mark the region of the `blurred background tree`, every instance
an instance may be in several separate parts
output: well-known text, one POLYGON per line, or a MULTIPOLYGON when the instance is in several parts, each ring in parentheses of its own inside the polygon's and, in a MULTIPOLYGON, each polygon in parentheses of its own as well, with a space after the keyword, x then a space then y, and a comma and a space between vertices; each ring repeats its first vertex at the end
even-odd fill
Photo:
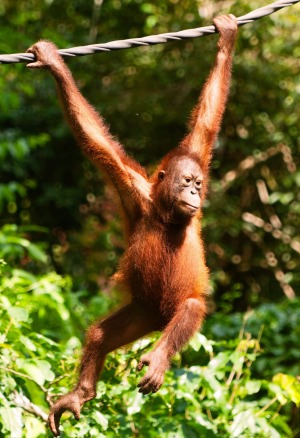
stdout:
MULTIPOLYGON (((208 263, 211 269, 215 302, 226 301, 229 309, 243 309, 260 302, 294 296, 299 284, 300 231, 298 226, 300 172, 298 168, 299 152, 299 27, 297 21, 298 6, 294 6, 240 29, 234 65, 232 91, 221 134, 217 144, 213 163, 210 195, 204 211, 204 233, 207 244, 208 263)), ((0 194, 1 222, 22 224, 35 223, 49 228, 49 246, 57 271, 70 273, 79 284, 86 284, 92 292, 106 285, 106 278, 114 269, 123 246, 116 211, 97 171, 83 158, 62 118, 52 79, 44 72, 28 72, 24 65, 1 66, 0 137, 1 177, 0 194)), ((125 146, 127 151, 151 170, 157 161, 185 135, 188 117, 210 68, 215 52, 216 36, 207 38, 67 60, 83 93, 107 120, 113 132, 125 146)), ((215 14, 232 12, 241 15, 262 5, 257 1, 248 2, 176 1, 165 1, 155 5, 149 2, 135 0, 103 2, 64 1, 63 6, 55 1, 21 1, 17 4, 3 0, 0 9, 0 50, 4 53, 22 52, 39 38, 51 39, 61 48, 196 27, 210 23, 215 14)))
MULTIPOLYGON (((204 208, 203 230, 211 276, 210 311, 216 315, 208 321, 205 330, 211 338, 237 336, 243 316, 234 317, 233 313, 263 305, 262 326, 272 320, 278 341, 272 350, 272 333, 268 333, 264 346, 276 359, 276 372, 282 369, 296 376, 300 374, 297 324, 289 312, 298 292, 300 284, 300 227, 299 222, 300 202, 299 138, 300 50, 299 4, 239 29, 230 99, 212 165, 210 193, 204 208), (282 324, 275 325, 278 317, 282 324), (274 303, 280 306, 273 310, 274 303)), ((19 316, 19 331, 25 326, 55 341, 67 342, 73 335, 79 339, 88 322, 106 311, 117 299, 107 280, 114 271, 124 246, 118 213, 98 171, 83 157, 62 117, 52 78, 43 71, 28 71, 24 64, 0 65, 0 223, 3 227, 0 236, 0 255, 8 265, 3 278, 19 279, 20 273, 28 291, 43 276, 59 290, 56 298, 64 307, 57 307, 49 323, 46 310, 38 312, 33 299, 33 317, 19 316), (61 333, 63 323, 69 327, 65 333, 61 333)), ((103 116, 128 152, 151 171, 162 156, 179 142, 185 134, 189 116, 214 59, 217 36, 109 53, 67 60, 81 91, 103 116)), ((42 0, 21 0, 17 2, 2 0, 0 6, 0 53, 23 52, 38 39, 50 39, 62 48, 179 30, 207 25, 217 13, 234 13, 237 17, 263 5, 258 1, 164 0, 157 3, 140 0, 42 0)), ((5 282, 5 294, 15 294, 5 282)), ((47 309, 51 302, 44 299, 42 308, 47 309)), ((9 332, 9 315, 3 330, 9 332)), ((10 299, 19 306, 18 295, 10 299)), ((256 372, 260 373, 265 367, 257 365, 256 372)), ((255 326, 254 335, 259 337, 259 329, 255 326)), ((268 356, 259 363, 270 363, 268 356)), ((195 360, 185 356, 187 363, 195 360)))

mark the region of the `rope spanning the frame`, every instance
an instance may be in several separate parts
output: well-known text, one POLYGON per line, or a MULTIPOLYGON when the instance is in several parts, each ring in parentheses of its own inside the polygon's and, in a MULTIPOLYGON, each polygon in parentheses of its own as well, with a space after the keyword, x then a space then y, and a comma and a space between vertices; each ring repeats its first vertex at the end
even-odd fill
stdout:
MULTIPOLYGON (((118 40, 106 43, 82 46, 58 50, 59 54, 65 57, 69 57, 89 55, 99 52, 105 52, 125 49, 143 46, 147 46, 192 38, 196 38, 207 35, 217 33, 215 25, 185 30, 177 32, 161 34, 132 39, 118 40)), ((271 14, 281 9, 298 3, 300 0, 280 0, 263 7, 259 8, 245 15, 237 18, 238 26, 241 26, 254 21, 271 14)), ((29 53, 16 53, 18 54, 0 55, 0 64, 4 64, 24 62, 33 62, 35 59, 33 54, 29 53)))

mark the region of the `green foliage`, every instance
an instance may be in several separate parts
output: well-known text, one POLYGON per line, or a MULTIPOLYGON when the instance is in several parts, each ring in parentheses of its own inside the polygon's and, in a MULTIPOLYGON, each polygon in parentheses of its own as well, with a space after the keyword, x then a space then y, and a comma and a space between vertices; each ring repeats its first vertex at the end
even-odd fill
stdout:
POLYGON ((257 341, 249 338, 236 340, 226 345, 226 351, 215 354, 214 349, 218 346, 201 335, 197 335, 187 349, 200 349, 204 341, 209 353, 206 358, 210 361, 205 365, 184 368, 178 363, 167 374, 164 385, 158 394, 145 397, 138 393, 136 387, 137 379, 134 371, 129 370, 137 364, 135 357, 137 349, 140 355, 141 347, 139 343, 133 345, 131 351, 116 353, 107 365, 112 367, 104 373, 105 382, 98 384, 98 397, 82 411, 89 414, 71 428, 66 421, 63 429, 68 437, 72 430, 75 436, 99 436, 99 429, 105 437, 112 437, 117 435, 154 437, 158 435, 165 437, 194 437, 201 436, 216 437, 221 436, 228 437, 289 437, 291 433, 284 416, 278 415, 278 411, 288 400, 298 402, 300 386, 298 381, 293 377, 281 374, 274 377, 274 382, 251 378, 251 365, 258 355, 259 345, 257 341), (289 390, 286 389, 285 380, 289 380, 289 390), (96 416, 92 413, 95 408, 96 416))
MULTIPOLYGON (((249 305, 294 296, 300 285, 299 266, 299 132, 299 33, 298 18, 299 4, 240 28, 234 63, 232 88, 227 111, 212 166, 211 190, 204 212, 205 235, 209 265, 212 269, 213 287, 217 303, 222 303, 221 298, 230 288, 232 309, 243 310, 249 305)), ((98 279, 98 272, 113 271, 122 248, 122 242, 117 236, 118 247, 116 252, 107 243, 106 234, 115 234, 117 229, 115 213, 103 192, 103 184, 94 168, 83 159, 61 116, 53 82, 46 72, 28 71, 24 65, 0 66, 0 159, 1 163, 0 204, 2 223, 39 224, 50 229, 48 241, 56 268, 71 275, 76 285, 96 291, 99 285, 107 287, 103 278, 98 279), (101 231, 105 249, 99 257, 89 240, 91 217, 93 229, 101 231), (104 260, 112 256, 109 267, 104 260)), ((67 60, 82 92, 103 115, 128 152, 151 169, 163 154, 179 142, 186 132, 186 122, 213 61, 216 43, 216 36, 169 44, 67 60)), ((258 0, 236 2, 229 10, 223 1, 196 2, 191 0, 153 2, 136 0, 93 2, 66 0, 62 9, 59 1, 20 0, 18 4, 3 0, 0 7, 0 50, 4 53, 22 52, 39 38, 51 38, 60 48, 196 27, 210 23, 214 14, 233 12, 239 16, 262 5, 258 0)))
MULTIPOLYGON (((291 404, 300 405, 300 383, 293 375, 285 373, 284 362, 280 371, 272 377, 262 367, 256 366, 262 358, 261 344, 268 344, 268 336, 251 337, 248 331, 249 318, 243 321, 238 315, 229 320, 210 322, 210 329, 214 334, 214 342, 198 332, 185 349, 182 357, 177 356, 161 390, 156 395, 142 396, 136 388, 140 377, 135 370, 138 358, 146 349, 150 348, 155 339, 147 338, 137 342, 127 349, 120 350, 109 356, 98 390, 96 399, 83 408, 81 421, 76 423, 68 414, 63 419, 63 436, 90 437, 138 436, 153 437, 199 437, 292 437, 292 432, 288 424, 291 417, 291 404), (241 334, 233 333, 238 327, 241 334), (222 331, 223 339, 218 339, 222 331)), ((26 438, 50 436, 45 422, 50 405, 58 395, 67 392, 74 382, 82 341, 81 337, 82 327, 78 323, 90 307, 81 303, 80 294, 71 292, 72 285, 69 278, 60 276, 52 271, 45 253, 40 246, 25 238, 17 227, 7 226, 0 233, 0 388, 0 425, 3 437, 26 438), (15 263, 26 258, 27 270, 13 267, 15 263)), ((291 349, 299 352, 296 340, 293 336, 294 324, 288 325, 290 305, 282 308, 262 306, 258 311, 257 327, 264 317, 272 329, 272 316, 279 319, 276 336, 289 340, 291 349)), ((276 350, 269 348, 267 353, 269 362, 276 357, 276 350)), ((299 302, 293 302, 296 315, 300 308, 299 302)), ((91 314, 84 319, 92 318, 91 314)))
POLYGON ((228 340, 238 335, 242 326, 245 326, 246 331, 256 338, 261 338, 261 345, 263 352, 255 363, 254 368, 258 374, 263 372, 265 376, 269 376, 282 370, 295 376, 300 374, 299 358, 300 354, 298 343, 300 332, 299 322, 300 318, 300 299, 288 300, 280 304, 263 304, 256 309, 248 312, 246 314, 238 313, 231 315, 216 314, 209 319, 205 326, 205 335, 217 340, 228 340))
MULTIPOLYGON (((299 4, 240 29, 234 64, 231 96, 212 166, 211 189, 204 211, 204 233, 212 279, 212 290, 217 312, 204 326, 204 336, 198 334, 168 372, 165 384, 158 394, 144 397, 137 392, 136 359, 153 340, 142 341, 109 357, 96 400, 85 407, 79 424, 66 415, 64 422, 65 437, 159 436, 170 437, 290 437, 299 435, 299 415, 295 407, 299 405, 299 300, 295 299, 300 286, 299 173, 299 36, 299 4), (246 315, 241 312, 254 306, 258 308, 246 315)), ((57 395, 68 391, 74 383, 83 331, 92 320, 108 311, 116 300, 106 279, 113 272, 124 247, 116 209, 97 172, 81 155, 62 118, 51 78, 44 72, 29 72, 24 65, 0 66, 0 215, 1 219, 0 246, 0 437, 35 438, 50 435, 45 426, 46 413, 57 395), (109 292, 98 295, 99 288, 109 292)), ((161 157, 186 134, 185 124, 213 61, 216 37, 67 60, 83 93, 104 116, 129 153, 151 169, 161 157)), ((0 4, 0 52, 5 53, 23 52, 40 37, 52 40, 61 48, 202 26, 211 23, 213 15, 230 12, 240 16, 262 5, 258 0, 240 0, 229 9, 225 1, 165 0, 158 2, 135 0, 93 2, 65 0, 63 9, 59 0, 13 2, 2 0, 0 4)))

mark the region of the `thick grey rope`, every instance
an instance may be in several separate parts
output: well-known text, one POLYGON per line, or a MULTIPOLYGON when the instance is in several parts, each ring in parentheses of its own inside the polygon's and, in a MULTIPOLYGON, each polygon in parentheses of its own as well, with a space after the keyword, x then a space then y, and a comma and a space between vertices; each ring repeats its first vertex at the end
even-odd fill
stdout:
MULTIPOLYGON (((104 52, 124 49, 142 46, 147 46, 165 43, 171 41, 176 41, 191 38, 195 38, 216 33, 218 33, 214 25, 198 28, 197 28, 170 33, 161 34, 132 39, 119 40, 101 44, 82 46, 57 50, 63 56, 81 56, 93 54, 99 52, 104 52)), ((271 14, 281 9, 298 3, 300 0, 280 0, 268 5, 260 8, 238 18, 238 25, 241 26, 271 14)), ((16 63, 21 62, 33 62, 35 59, 33 54, 29 53, 17 53, 19 54, 0 55, 0 64, 16 63)))

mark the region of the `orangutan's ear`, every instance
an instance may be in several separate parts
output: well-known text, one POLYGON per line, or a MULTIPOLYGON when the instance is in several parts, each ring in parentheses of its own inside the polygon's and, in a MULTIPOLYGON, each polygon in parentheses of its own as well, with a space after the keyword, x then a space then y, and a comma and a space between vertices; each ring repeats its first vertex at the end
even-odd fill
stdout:
POLYGON ((165 175, 165 171, 164 170, 160 170, 158 174, 158 178, 160 182, 161 181, 164 179, 165 175))

